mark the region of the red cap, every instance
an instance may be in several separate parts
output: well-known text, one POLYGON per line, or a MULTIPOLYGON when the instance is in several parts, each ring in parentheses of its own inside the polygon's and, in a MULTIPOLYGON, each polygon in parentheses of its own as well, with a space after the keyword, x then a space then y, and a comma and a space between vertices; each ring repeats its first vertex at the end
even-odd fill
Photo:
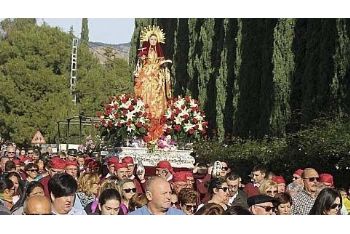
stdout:
POLYGON ((91 160, 87 165, 87 167, 91 170, 93 170, 100 167, 99 163, 93 160, 91 160))
POLYGON ((76 160, 67 160, 65 163, 67 164, 65 165, 66 167, 69 166, 74 166, 78 167, 78 164, 76 160))
POLYGON ((168 161, 164 160, 165 161, 159 161, 156 167, 157 168, 168 169, 168 171, 172 174, 174 174, 173 169, 171 165, 168 161))
POLYGON ((276 182, 278 184, 283 184, 284 183, 285 185, 286 182, 284 178, 282 177, 284 176, 273 176, 272 179, 272 181, 276 182))
POLYGON ((184 171, 179 171, 181 172, 177 172, 173 174, 173 182, 181 182, 179 181, 186 182, 187 180, 187 173, 184 171))
POLYGON ((327 173, 322 173, 324 174, 320 174, 319 177, 319 181, 323 183, 330 183, 332 187, 334 184, 333 177, 332 175, 327 173))
POLYGON ((303 171, 302 169, 297 169, 299 170, 296 170, 293 174, 299 175, 301 178, 303 171))
POLYGON ((52 158, 50 162, 51 168, 56 169, 65 169, 66 163, 64 160, 57 157, 53 158, 52 158))
POLYGON ((125 163, 115 163, 115 171, 116 171, 122 168, 127 168, 127 164, 125 163))
POLYGON ((108 165, 115 164, 119 163, 119 161, 118 157, 113 156, 109 158, 107 162, 108 165))
POLYGON ((130 164, 134 164, 134 161, 132 157, 130 156, 125 156, 122 160, 123 163, 130 164))

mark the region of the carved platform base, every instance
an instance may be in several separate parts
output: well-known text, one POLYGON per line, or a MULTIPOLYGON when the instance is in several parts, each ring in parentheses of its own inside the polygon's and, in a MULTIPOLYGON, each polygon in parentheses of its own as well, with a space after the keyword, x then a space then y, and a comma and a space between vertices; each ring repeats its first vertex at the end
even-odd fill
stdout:
POLYGON ((173 168, 194 168, 195 159, 190 154, 193 152, 190 150, 173 150, 171 151, 155 150, 149 153, 147 148, 122 147, 117 148, 119 158, 121 159, 126 156, 131 156, 135 159, 141 160, 144 166, 151 167, 156 166, 159 161, 166 160, 170 162, 173 168))

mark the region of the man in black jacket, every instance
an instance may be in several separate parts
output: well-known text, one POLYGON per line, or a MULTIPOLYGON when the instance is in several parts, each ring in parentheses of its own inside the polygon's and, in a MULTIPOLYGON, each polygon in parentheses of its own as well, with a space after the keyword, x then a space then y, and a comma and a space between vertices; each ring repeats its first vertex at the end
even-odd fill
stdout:
POLYGON ((226 178, 226 181, 228 185, 230 196, 228 205, 233 206, 237 205, 248 209, 247 198, 247 196, 245 192, 239 189, 240 181, 240 176, 233 172, 232 172, 228 174, 226 178))

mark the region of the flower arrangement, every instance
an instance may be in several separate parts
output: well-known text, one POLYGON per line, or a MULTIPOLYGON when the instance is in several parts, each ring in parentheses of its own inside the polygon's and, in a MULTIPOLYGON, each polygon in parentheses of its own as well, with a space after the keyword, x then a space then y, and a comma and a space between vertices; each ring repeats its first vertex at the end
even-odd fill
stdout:
POLYGON ((178 96, 169 102, 169 106, 164 116, 165 123, 164 127, 165 135, 169 135, 173 137, 177 142, 182 141, 198 140, 200 138, 205 136, 208 127, 208 123, 205 119, 205 114, 200 108, 198 101, 194 99, 189 96, 182 97, 178 96))
POLYGON ((96 150, 97 146, 100 142, 101 140, 98 135, 95 136, 95 140, 90 134, 89 136, 87 136, 84 143, 80 145, 79 144, 78 151, 81 152, 86 153, 90 153, 96 150))
POLYGON ((158 149, 166 151, 171 150, 175 150, 176 148, 176 142, 172 139, 170 135, 166 135, 168 136, 163 136, 158 139, 157 143, 157 147, 158 149))
POLYGON ((130 139, 134 137, 142 137, 146 135, 148 131, 150 120, 149 115, 146 111, 146 106, 140 97, 136 97, 132 95, 128 94, 122 94, 122 95, 110 97, 110 103, 105 105, 103 113, 96 113, 100 121, 100 126, 106 130, 104 135, 108 135, 108 139, 112 136, 121 140, 128 138, 130 139))

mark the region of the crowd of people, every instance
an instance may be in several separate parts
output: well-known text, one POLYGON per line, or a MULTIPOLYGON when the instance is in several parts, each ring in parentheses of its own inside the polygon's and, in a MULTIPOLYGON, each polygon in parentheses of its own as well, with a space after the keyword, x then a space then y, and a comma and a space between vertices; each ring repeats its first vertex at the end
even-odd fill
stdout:
POLYGON ((36 149, 20 149, 14 144, 8 144, 1 153, 0 170, 0 215, 67 215, 223 215, 347 215, 350 211, 349 189, 335 187, 332 174, 318 172, 312 168, 297 169, 293 174, 293 180, 289 183, 282 177, 266 170, 264 166, 255 166, 251 172, 251 182, 243 184, 240 176, 232 170, 226 162, 219 162, 219 169, 210 165, 203 166, 196 164, 193 169, 185 169, 173 168, 169 161, 160 161, 153 169, 145 170, 139 170, 133 155, 122 157, 115 156, 103 157, 97 153, 90 155, 81 153, 74 149, 54 154, 47 152, 43 153, 36 149))

